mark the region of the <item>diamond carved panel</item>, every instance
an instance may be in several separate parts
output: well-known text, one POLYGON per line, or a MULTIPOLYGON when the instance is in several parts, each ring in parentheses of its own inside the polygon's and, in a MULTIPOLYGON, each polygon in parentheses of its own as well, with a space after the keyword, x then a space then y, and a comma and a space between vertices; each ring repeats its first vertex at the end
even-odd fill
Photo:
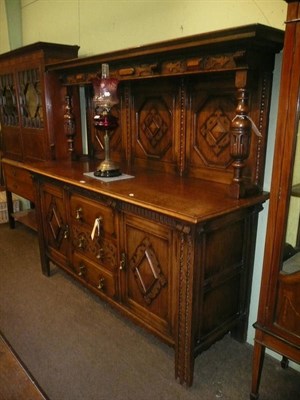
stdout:
POLYGON ((235 105, 233 96, 222 96, 212 95, 202 100, 195 111, 194 116, 193 137, 192 141, 193 159, 193 164, 205 165, 220 168, 226 168, 231 164, 232 160, 230 154, 230 132, 231 122, 235 115, 235 105))
POLYGON ((48 208, 46 220, 53 240, 54 245, 58 248, 60 248, 64 235, 65 228, 62 222, 62 218, 61 216, 54 197, 53 197, 50 203, 48 208))
POLYGON ((140 292, 144 299, 149 306, 155 298, 159 295, 163 287, 167 285, 167 280, 163 273, 162 273, 160 265, 154 250, 151 245, 149 238, 145 237, 136 249, 132 257, 129 262, 130 269, 133 273, 140 292))
POLYGON ((137 137, 138 143, 143 153, 149 158, 162 159, 165 155, 172 145, 172 117, 171 112, 164 100, 160 97, 146 99, 137 113, 137 137))
POLYGON ((230 142, 230 126, 231 122, 227 115, 223 111, 222 109, 218 108, 212 113, 200 128, 201 134, 208 145, 217 156, 223 151, 227 148, 230 142))
POLYGON ((149 141, 152 147, 155 148, 160 142, 164 136, 168 129, 168 128, 162 117, 157 109, 153 107, 146 116, 142 124, 143 131, 145 135, 149 141))

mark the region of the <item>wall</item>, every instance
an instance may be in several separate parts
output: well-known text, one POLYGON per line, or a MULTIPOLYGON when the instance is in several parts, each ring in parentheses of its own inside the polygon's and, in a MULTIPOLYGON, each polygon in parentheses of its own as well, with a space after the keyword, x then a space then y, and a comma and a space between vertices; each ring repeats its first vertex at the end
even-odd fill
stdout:
POLYGON ((3 53, 10 50, 9 38, 7 20, 6 9, 5 4, 5 0, 0 0, 0 53, 3 53))
POLYGON ((37 41, 52 41, 61 43, 76 44, 81 46, 80 55, 87 55, 140 45, 187 35, 253 23, 261 23, 284 29, 284 21, 286 14, 286 3, 282 0, 137 0, 25 0, 21 0, 22 10, 23 36, 23 43, 27 44, 37 41))
MULTIPOLYGON (((286 2, 282 0, 179 0, 125 0, 21 0, 22 32, 24 45, 38 41, 45 41, 80 45, 80 55, 82 56, 131 47, 153 42, 219 29, 255 23, 260 23, 283 29, 286 16, 287 6, 286 2)), ((260 214, 258 231, 248 334, 248 342, 253 344, 254 332, 252 325, 256 319, 260 285, 268 207, 267 202, 264 211, 260 214)), ((277 55, 276 60, 270 121, 265 186, 266 190, 270 190, 271 174, 276 126, 276 119, 280 73, 281 55, 277 55)), ((1 34, 5 20, 1 12, 0 18, 1 34)), ((0 39, 0 52, 5 51, 5 43, 0 39)), ((2 10, 4 0, 0 0, 0 10, 2 10)))

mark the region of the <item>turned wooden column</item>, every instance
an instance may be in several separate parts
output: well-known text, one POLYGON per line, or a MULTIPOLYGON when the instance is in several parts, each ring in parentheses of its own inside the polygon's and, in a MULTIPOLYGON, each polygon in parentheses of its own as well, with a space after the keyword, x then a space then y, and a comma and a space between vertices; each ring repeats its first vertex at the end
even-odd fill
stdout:
POLYGON ((233 170, 233 178, 230 187, 230 196, 238 199, 246 196, 246 183, 243 176, 243 171, 245 164, 245 160, 249 157, 250 147, 250 143, 252 124, 248 117, 248 93, 245 87, 246 79, 246 72, 240 76, 237 75, 237 81, 242 80, 238 84, 242 83, 243 87, 238 87, 237 94, 237 100, 236 115, 231 124, 231 141, 230 154, 234 161, 232 162, 233 170))
POLYGON ((75 120, 74 115, 72 109, 72 101, 71 97, 68 93, 65 97, 65 103, 64 124, 64 131, 66 138, 67 136, 68 151, 70 159, 73 159, 74 155, 74 138, 76 133, 75 126, 75 120))

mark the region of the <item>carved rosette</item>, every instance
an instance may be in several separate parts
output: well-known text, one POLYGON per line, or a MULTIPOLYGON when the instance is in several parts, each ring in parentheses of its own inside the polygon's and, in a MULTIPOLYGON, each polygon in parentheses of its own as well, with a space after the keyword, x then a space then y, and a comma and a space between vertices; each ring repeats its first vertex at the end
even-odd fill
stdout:
POLYGON ((68 147, 68 151, 71 158, 74 151, 74 138, 76 133, 75 128, 75 120, 74 115, 72 111, 72 106, 71 97, 67 95, 65 98, 65 103, 64 124, 64 131, 65 135, 67 138, 68 147))

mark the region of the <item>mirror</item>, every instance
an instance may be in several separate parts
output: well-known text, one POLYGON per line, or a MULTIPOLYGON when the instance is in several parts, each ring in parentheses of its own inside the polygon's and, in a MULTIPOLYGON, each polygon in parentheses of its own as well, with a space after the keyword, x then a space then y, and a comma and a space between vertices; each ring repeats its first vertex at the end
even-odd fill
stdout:
MULTIPOLYGON (((290 196, 288 208, 287 224, 281 269, 278 280, 277 293, 277 300, 275 317, 275 321, 278 327, 282 328, 287 333, 289 332, 294 335, 300 335, 300 300, 299 296, 300 282, 300 143, 299 139, 300 133, 300 122, 298 117, 298 122, 296 131, 295 146, 295 152, 294 163, 291 176, 292 178, 290 196)), ((287 358, 283 357, 282 364, 287 365, 287 358)))
MULTIPOLYGON (((286 260, 290 259, 296 253, 300 251, 300 142, 299 138, 300 134, 300 120, 298 120, 298 124, 297 128, 295 144, 296 147, 295 152, 294 164, 292 174, 292 178, 290 200, 287 221, 287 225, 285 241, 285 245, 283 257, 283 263, 282 268, 288 272, 286 269, 287 268, 287 264, 286 260)), ((300 269, 300 252, 299 254, 299 271, 300 269)))

